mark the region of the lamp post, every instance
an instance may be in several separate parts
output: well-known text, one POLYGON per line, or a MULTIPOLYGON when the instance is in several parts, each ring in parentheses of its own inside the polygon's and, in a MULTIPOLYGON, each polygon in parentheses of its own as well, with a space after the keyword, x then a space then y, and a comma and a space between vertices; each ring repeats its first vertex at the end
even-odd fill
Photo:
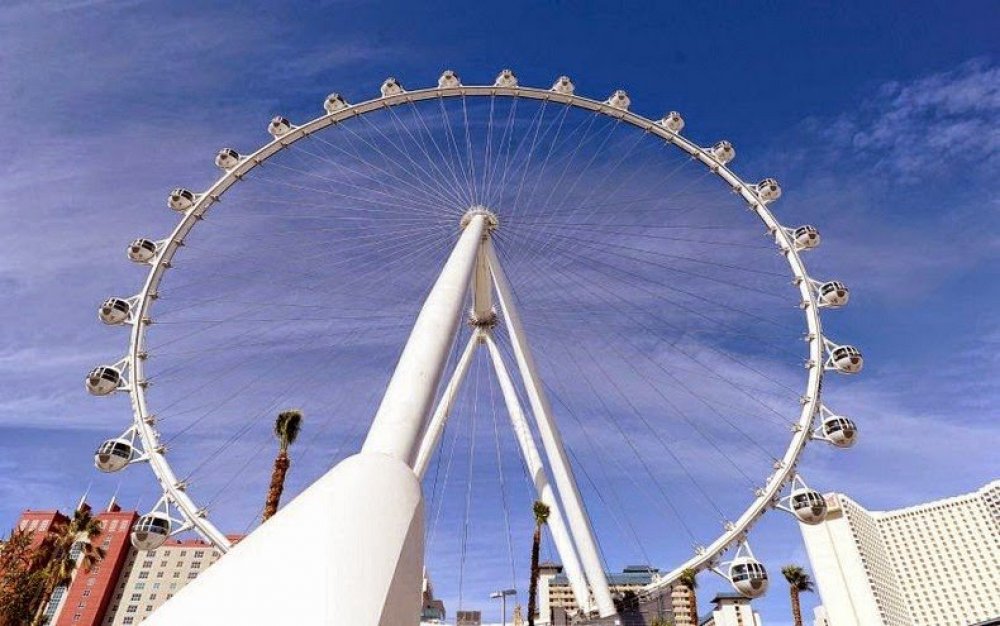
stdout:
POLYGON ((506 597, 516 595, 516 589, 505 589, 494 592, 490 594, 490 599, 499 599, 501 603, 501 626, 506 626, 506 597))

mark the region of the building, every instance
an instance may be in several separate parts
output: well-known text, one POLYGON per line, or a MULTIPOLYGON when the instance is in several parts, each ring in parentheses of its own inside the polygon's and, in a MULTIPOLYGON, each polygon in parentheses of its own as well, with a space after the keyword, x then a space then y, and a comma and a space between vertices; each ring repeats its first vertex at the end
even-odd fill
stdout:
POLYGON ((116 579, 114 602, 108 611, 102 624, 106 626, 126 626, 140 623, 152 612, 220 558, 221 553, 211 545, 199 539, 176 540, 172 539, 156 550, 140 551, 130 547, 127 566, 120 579, 116 579))
POLYGON ((104 558, 89 570, 78 569, 68 587, 57 588, 47 610, 52 619, 49 623, 59 626, 98 626, 112 603, 115 584, 126 570, 127 558, 131 550, 130 539, 131 527, 138 517, 136 511, 123 511, 113 500, 106 510, 94 516, 101 523, 101 534, 93 540, 105 553, 104 558))
POLYGON ((759 614, 753 611, 750 599, 737 593, 718 593, 712 601, 715 607, 712 612, 701 619, 699 626, 763 626, 759 614))
MULTIPOLYGON (((576 614, 578 608, 568 578, 562 571, 561 565, 549 562, 539 564, 538 624, 551 624, 556 622, 556 613, 576 614)), ((626 566, 621 573, 607 573, 609 588, 613 597, 621 598, 627 593, 638 595, 643 588, 658 578, 660 570, 644 565, 626 566)), ((663 610, 669 610, 669 606, 663 610)))
MULTIPOLYGON (((132 525, 138 516, 134 511, 124 511, 112 500, 105 511, 93 515, 101 524, 102 532, 94 541, 105 552, 105 556, 100 563, 89 570, 76 569, 70 583, 56 588, 48 602, 42 610, 49 624, 56 626, 95 626, 100 625, 104 614, 111 602, 113 586, 123 570, 129 548, 129 533, 132 525)), ((69 517, 56 510, 40 511, 26 510, 21 516, 16 525, 18 529, 33 533, 33 543, 36 547, 48 536, 59 532, 69 524, 69 517)), ((77 508, 90 510, 89 505, 82 499, 77 508)))
POLYGON ((825 521, 815 526, 800 525, 828 622, 832 626, 929 626, 964 625, 1000 617, 1000 517, 1000 481, 994 481, 975 492, 894 511, 871 512, 841 493, 826 495, 829 512, 825 521))
POLYGON ((472 610, 466 611, 461 610, 456 612, 456 626, 481 626, 481 612, 472 610))
MULTIPOLYGON (((220 552, 201 540, 170 540, 157 550, 140 552, 131 547, 130 536, 132 527, 139 516, 136 511, 124 511, 112 500, 107 509, 93 516, 100 522, 102 533, 93 541, 106 552, 102 561, 89 570, 76 569, 69 585, 57 587, 43 611, 51 626, 104 626, 138 624, 150 613, 221 556, 220 552)), ((15 525, 19 529, 34 533, 33 542, 37 547, 46 536, 57 532, 69 523, 69 517, 56 510, 38 511, 26 510, 15 525)), ((82 499, 77 508, 91 508, 82 499)))
POLYGON ((434 596, 433 586, 425 567, 424 572, 422 594, 421 624, 443 624, 446 617, 445 607, 443 601, 434 596))
POLYGON ((830 622, 827 616, 825 608, 821 605, 814 608, 814 619, 813 626, 831 626, 830 622))

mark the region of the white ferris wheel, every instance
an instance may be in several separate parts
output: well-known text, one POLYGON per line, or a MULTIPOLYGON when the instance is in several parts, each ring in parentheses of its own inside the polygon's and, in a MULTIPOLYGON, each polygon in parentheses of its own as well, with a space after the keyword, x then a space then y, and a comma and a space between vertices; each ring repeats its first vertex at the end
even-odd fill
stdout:
POLYGON ((859 350, 825 336, 820 313, 846 305, 850 292, 841 282, 810 277, 803 256, 821 243, 814 226, 788 226, 771 211, 783 191, 772 177, 748 183, 731 169, 735 148, 726 140, 705 146, 686 137, 684 119, 674 110, 654 120, 635 113, 624 90, 600 101, 579 95, 567 76, 547 88, 524 86, 506 69, 489 85, 466 85, 450 70, 434 86, 410 90, 390 77, 377 97, 352 104, 336 93, 325 98, 322 115, 300 125, 276 116, 267 127, 272 139, 253 151, 221 150, 214 159, 223 174, 199 190, 173 189, 166 202, 180 220, 166 237, 135 239, 127 257, 149 271, 138 294, 108 299, 98 310, 101 322, 131 330, 123 358, 94 369, 85 380, 90 394, 128 396, 133 417, 125 431, 100 445, 94 463, 106 473, 145 463, 155 476, 163 496, 135 526, 133 545, 152 550, 174 534, 193 531, 226 552, 243 497, 261 478, 254 462, 269 445, 270 416, 288 403, 304 407, 308 426, 300 489, 357 446, 399 458, 424 482, 430 551, 443 506, 469 512, 468 497, 443 494, 465 458, 471 485, 480 457, 495 457, 505 515, 519 473, 530 496, 550 504, 550 537, 580 606, 603 616, 615 611, 605 575, 606 543, 622 541, 665 569, 647 591, 667 587, 689 568, 719 572, 741 593, 756 598, 767 589, 767 571, 750 549, 747 534, 764 513, 779 508, 806 524, 824 520, 827 504, 797 471, 807 443, 819 439, 841 449, 854 445, 858 428, 826 405, 821 393, 825 372, 856 374, 863 366, 859 350), (647 540, 658 528, 669 531, 670 541, 647 540), (473 447, 493 435, 496 450, 473 447), (496 429, 498 410, 510 429, 496 429))

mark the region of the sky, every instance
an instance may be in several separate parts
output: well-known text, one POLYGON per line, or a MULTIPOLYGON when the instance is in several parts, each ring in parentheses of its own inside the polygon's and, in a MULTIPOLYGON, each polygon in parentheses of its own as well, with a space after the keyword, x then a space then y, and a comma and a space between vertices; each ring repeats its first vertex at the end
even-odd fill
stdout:
MULTIPOLYGON (((5 3, 0 9, 0 112, 9 129, 0 139, 0 299, 0 369, 8 383, 0 397, 0 526, 12 524, 23 508, 70 508, 87 488, 100 501, 118 490, 127 506, 149 507, 157 497, 143 466, 109 478, 91 468, 95 444, 124 427, 128 407, 119 397, 106 404, 86 396, 81 381, 87 370, 120 354, 125 340, 95 320, 94 308, 108 295, 138 288, 139 275, 121 251, 135 236, 165 232, 177 221, 162 199, 173 186, 207 184, 215 174, 210 158, 222 145, 251 146, 264 139, 264 122, 279 113, 297 121, 317 115, 323 96, 337 90, 354 102, 374 95, 385 76, 396 76, 406 85, 431 84, 443 69, 453 68, 469 82, 487 82, 503 67, 514 68, 523 84, 546 86, 560 74, 572 76, 580 93, 602 98, 618 87, 627 89, 635 110, 653 118, 676 109, 687 119, 686 133, 707 143, 727 137, 739 151, 735 168, 751 180, 774 175, 786 192, 774 210, 785 223, 814 223, 823 233, 823 245, 807 259, 813 275, 840 278, 852 288, 851 304, 826 318, 830 334, 863 348, 867 364, 860 378, 830 383, 830 405, 859 421, 863 440, 851 451, 810 450, 802 469, 815 488, 846 493, 871 509, 888 509, 970 491, 1000 475, 995 455, 998 358, 998 201, 995 182, 1000 164, 1000 72, 994 35, 999 10, 990 2, 803 5, 704 3, 696 8, 635 3, 372 4, 349 2, 297 3, 285 5, 79 1, 5 3)), ((755 551, 776 575, 781 563, 807 563, 799 534, 792 521, 776 513, 768 515, 751 536, 755 551)), ((349 404, 356 419, 316 437, 315 471, 355 447, 372 399, 349 404)), ((459 604, 452 574, 466 545, 451 541, 435 559, 436 578, 450 610, 459 604)), ((771 595, 755 603, 767 624, 790 624, 786 595, 777 579, 771 595)), ((470 554, 488 557, 498 508, 471 507, 484 536, 470 554)), ((483 566, 484 582, 474 578, 461 603, 491 611, 484 589, 501 575, 483 566)), ((402 325, 372 339, 388 355, 404 336, 402 325)), ((635 552, 604 545, 616 570, 635 552)), ((217 462, 240 460, 266 439, 265 430, 243 450, 217 462)), ((520 543, 531 533, 526 518, 511 516, 520 543)), ((586 397, 567 373, 562 395, 586 397)), ((497 468, 482 469, 476 480, 493 488, 497 468)), ((347 361, 363 371, 364 341, 347 361)), ((216 448, 207 431, 203 448, 190 448, 193 458, 216 448)), ((705 575, 702 601, 722 584, 705 575)), ((597 527, 612 526, 611 516, 595 511, 597 527)), ((653 534, 656 514, 635 522, 653 534)), ((445 513, 444 536, 460 536, 445 513)), ((571 446, 587 429, 568 430, 571 446)), ((583 457, 582 468, 601 469, 583 457)), ((499 495, 485 490, 483 504, 499 495)))

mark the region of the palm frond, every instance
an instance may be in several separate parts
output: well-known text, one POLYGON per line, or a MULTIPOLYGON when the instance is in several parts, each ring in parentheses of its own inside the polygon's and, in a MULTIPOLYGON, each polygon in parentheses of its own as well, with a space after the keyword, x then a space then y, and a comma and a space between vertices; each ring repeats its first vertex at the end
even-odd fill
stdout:
POLYGON ((533 513, 537 525, 540 526, 546 525, 550 514, 550 507, 541 501, 535 501, 533 505, 533 513))
POLYGON ((275 436, 278 438, 280 447, 283 452, 287 451, 288 447, 296 441, 301 429, 303 414, 299 409, 290 409, 280 412, 276 419, 274 429, 275 436))

